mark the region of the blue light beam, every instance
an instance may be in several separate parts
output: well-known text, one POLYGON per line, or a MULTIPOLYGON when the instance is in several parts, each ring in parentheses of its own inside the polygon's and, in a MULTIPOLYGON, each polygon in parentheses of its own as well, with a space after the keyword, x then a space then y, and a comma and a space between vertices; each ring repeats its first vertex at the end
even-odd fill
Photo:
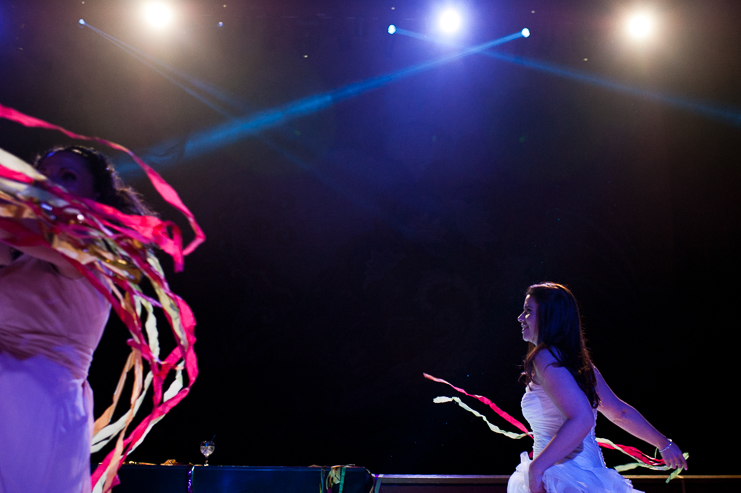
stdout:
POLYGON ((447 9, 441 13, 438 22, 439 27, 444 33, 448 34, 452 34, 458 31, 462 24, 462 20, 461 16, 459 12, 453 9, 447 9))
POLYGON ((186 73, 164 63, 129 45, 83 21, 80 27, 87 27, 115 45, 119 47, 127 53, 170 81, 201 102, 222 116, 229 118, 233 116, 222 108, 218 106, 178 80, 170 74, 177 76, 223 103, 231 106, 238 107, 242 105, 233 98, 225 94, 221 91, 206 83, 192 77, 186 73))
MULTIPOLYGON (((161 67, 230 106, 243 107, 242 103, 213 87, 167 65, 90 25, 84 25, 125 51, 208 106, 232 120, 212 130, 204 131, 191 138, 169 139, 149 149, 143 157, 150 162, 158 157, 172 154, 173 149, 182 149, 176 161, 181 162, 244 137, 255 135, 266 129, 281 125, 295 118, 321 110, 329 106, 389 83, 442 64, 521 37, 521 33, 514 34, 404 69, 330 91, 324 94, 312 96, 244 118, 236 120, 219 108, 159 68, 161 67)), ((312 174, 327 187, 342 195, 365 211, 374 214, 378 213, 378 206, 357 190, 353 191, 325 174, 319 172, 308 163, 262 136, 258 136, 260 141, 294 165, 312 174)), ((118 165, 118 171, 122 175, 139 171, 131 162, 118 165)), ((163 168, 174 163, 168 159, 157 168, 163 168)))
POLYGON ((512 63, 561 77, 627 94, 652 100, 692 112, 713 119, 719 120, 737 126, 741 126, 741 112, 734 111, 707 103, 694 102, 683 98, 668 95, 655 91, 625 85, 579 70, 566 68, 553 64, 517 56, 488 51, 481 54, 489 57, 512 63))
MULTIPOLYGON (((237 111, 244 111, 246 104, 234 97, 229 95, 210 85, 191 76, 185 72, 174 68, 154 58, 102 31, 92 26, 85 26, 83 20, 80 27, 89 27, 95 32, 149 67, 227 119, 233 119, 234 116, 211 102, 160 69, 161 68, 172 73, 197 88, 237 111)), ((180 154, 177 150, 184 148, 188 138, 183 137, 169 139, 151 147, 143 153, 141 157, 150 164, 157 164, 157 168, 161 169, 173 164, 173 160, 169 158, 173 153, 180 154)), ((260 141, 292 163, 307 171, 312 171, 309 165, 296 156, 283 149, 267 138, 260 136, 260 141)), ((118 172, 122 176, 141 172, 140 168, 127 160, 116 163, 118 172)), ((323 182, 332 188, 337 189, 337 184, 328 183, 326 177, 316 176, 323 182)), ((369 209, 367 203, 364 208, 369 209)))
MULTIPOLYGON (((320 111, 334 104, 380 87, 393 81, 402 79, 453 60, 473 54, 521 37, 522 33, 517 33, 475 46, 462 49, 458 52, 425 62, 394 72, 356 83, 318 95, 312 96, 283 105, 279 107, 238 119, 182 83, 164 70, 168 71, 229 106, 239 109, 244 107, 243 103, 213 87, 144 53, 89 24, 80 27, 87 27, 122 49, 215 111, 230 120, 214 129, 206 130, 194 135, 183 144, 181 139, 171 139, 153 147, 146 154, 149 159, 161 154, 174 147, 184 147, 180 160, 191 159, 215 149, 246 137, 254 136, 265 130, 283 125, 296 118, 320 111)), ((300 160, 294 156, 290 156, 274 144, 260 137, 263 142, 295 163, 300 160)), ((129 167, 124 164, 119 166, 119 171, 124 175, 129 167)), ((406 35, 415 34, 405 30, 406 35)))
MULTIPOLYGON (((571 69, 545 62, 488 50, 480 50, 478 54, 537 70, 557 76, 631 95, 648 99, 663 103, 707 117, 737 126, 741 126, 741 112, 719 107, 710 103, 695 102, 679 97, 667 95, 662 93, 621 84, 593 74, 575 69, 571 69)), ((397 33, 402 35, 433 42, 447 46, 460 48, 460 46, 449 41, 404 30, 398 28, 397 33)), ((526 28, 520 33, 522 37, 530 36, 530 31, 526 28)))
MULTIPOLYGON (((342 88, 332 90, 322 94, 314 95, 274 108, 228 122, 211 129, 205 130, 193 135, 186 145, 184 159, 190 159, 277 126, 283 125, 294 119, 318 112, 340 102, 430 69, 460 58, 485 51, 495 46, 523 37, 521 31, 495 40, 464 49, 458 52, 366 80, 350 84, 342 88)), ((397 33, 403 31, 398 28, 397 33)))

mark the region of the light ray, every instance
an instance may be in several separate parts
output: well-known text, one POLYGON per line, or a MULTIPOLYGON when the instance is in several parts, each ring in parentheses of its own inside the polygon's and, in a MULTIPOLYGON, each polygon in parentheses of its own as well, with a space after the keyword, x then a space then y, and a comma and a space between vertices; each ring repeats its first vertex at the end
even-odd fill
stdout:
MULTIPOLYGON (((240 118, 234 118, 225 111, 214 104, 164 71, 160 67, 174 73, 224 102, 235 102, 219 91, 186 75, 167 65, 157 61, 140 51, 88 24, 84 24, 89 28, 126 51, 206 105, 230 120, 214 128, 198 132, 188 139, 183 154, 183 160, 191 159, 245 138, 255 136, 266 130, 283 125, 293 120, 325 109, 332 105, 381 87, 389 83, 406 78, 454 60, 487 50, 495 46, 523 37, 521 32, 516 33, 471 47, 462 48, 457 52, 411 66, 400 70, 348 85, 322 94, 314 95, 285 104, 279 107, 266 110, 240 118)), ((153 150, 172 147, 172 142, 166 141, 154 147, 153 150)), ((413 35, 408 31, 403 32, 408 35, 413 35)))
MULTIPOLYGON (((233 121, 234 115, 228 111, 218 106, 178 80, 178 78, 188 83, 236 111, 241 111, 245 109, 246 104, 237 98, 193 77, 188 74, 165 63, 84 22, 80 22, 81 26, 88 27, 108 41, 119 47, 130 55, 155 71, 222 116, 233 121)), ((182 160, 182 151, 187 141, 187 136, 167 140, 139 153, 146 161, 160 169, 167 167, 174 162, 182 160), (177 160, 169 157, 174 154, 179 155, 177 160)), ((306 170, 310 169, 309 165, 296 156, 277 145, 273 141, 262 136, 258 136, 261 142, 275 151, 294 164, 306 170)), ((117 169, 120 175, 125 176, 140 172, 139 167, 129 162, 117 163, 117 169)))
POLYGON ((649 99, 666 104, 710 118, 718 120, 741 127, 741 112, 731 110, 707 103, 695 102, 684 98, 673 96, 650 90, 634 87, 609 80, 584 71, 566 68, 557 65, 522 57, 495 52, 485 52, 483 55, 562 77, 612 90, 618 92, 649 99))
POLYGON ((195 134, 187 143, 185 155, 186 159, 198 156, 247 137, 253 136, 273 127, 285 124, 290 121, 326 109, 332 105, 386 85, 463 57, 482 52, 498 45, 523 37, 521 31, 501 38, 461 50, 455 53, 417 64, 410 67, 362 81, 350 84, 344 87, 320 94, 307 97, 290 103, 241 118, 195 134))
MULTIPOLYGON (((260 134, 265 130, 282 125, 296 118, 320 111, 332 105, 395 81, 438 66, 450 61, 479 52, 523 36, 521 32, 475 46, 462 49, 458 52, 334 90, 295 101, 274 109, 263 111, 240 119, 236 119, 192 89, 179 81, 178 77, 230 106, 244 106, 234 98, 150 56, 88 24, 84 25, 114 44, 229 120, 215 129, 205 130, 193 136, 169 139, 139 154, 151 164, 158 164, 157 168, 161 169, 176 162, 182 162, 246 137, 254 136, 271 149, 296 166, 313 175, 328 188, 343 196, 363 210, 374 215, 379 213, 378 205, 366 197, 362 191, 349 189, 325 173, 321 173, 312 165, 260 134), (174 150, 178 158, 162 160, 162 156, 172 155, 174 150)), ((126 163, 118 163, 118 169, 121 176, 136 171, 126 163)))
POLYGON ((201 102, 221 115, 227 117, 232 117, 226 111, 182 83, 170 74, 174 74, 184 80, 224 103, 234 105, 235 101, 227 96, 222 92, 215 88, 186 74, 186 73, 166 64, 127 44, 93 26, 88 23, 84 23, 83 26, 88 28, 122 49, 130 55, 170 81, 201 102))
MULTIPOLYGON (((737 126, 741 126, 741 112, 717 106, 711 103, 697 102, 651 90, 639 88, 620 83, 586 72, 532 59, 489 50, 480 50, 478 54, 501 60, 569 79, 601 87, 615 91, 652 100, 666 104, 704 116, 737 126)), ((398 28, 397 33, 402 35, 433 42, 450 47, 460 47, 446 40, 404 30, 398 28)))

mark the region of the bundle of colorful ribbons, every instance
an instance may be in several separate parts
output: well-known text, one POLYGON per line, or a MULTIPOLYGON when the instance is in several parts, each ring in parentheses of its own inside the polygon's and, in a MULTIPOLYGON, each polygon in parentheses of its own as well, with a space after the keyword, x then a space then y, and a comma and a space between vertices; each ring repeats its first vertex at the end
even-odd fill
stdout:
POLYGON ((115 438, 115 445, 92 475, 93 492, 107 492, 117 483, 116 473, 128 454, 140 444, 149 431, 164 415, 187 395, 198 375, 197 359, 193 349, 195 320, 189 306, 170 290, 153 248, 158 248, 172 257, 176 271, 182 270, 184 257, 204 241, 205 235, 186 206, 160 175, 123 146, 98 138, 80 135, 0 105, 0 117, 31 127, 57 130, 74 139, 93 141, 127 153, 141 166, 156 189, 164 199, 186 216, 196 236, 183 250, 181 233, 174 223, 151 216, 132 216, 100 203, 71 195, 45 178, 20 159, 0 149, 0 226, 16 236, 15 246, 46 245, 63 254, 108 300, 129 331, 131 352, 120 377, 111 406, 95 421, 92 451, 98 451, 115 438), (162 310, 175 338, 175 348, 163 357, 161 353, 154 308, 162 310), (128 375, 133 369, 133 386, 129 409, 115 422, 111 422, 128 375), (153 391, 151 413, 133 425, 135 415, 151 387, 153 391), (26 228, 21 220, 34 219, 42 231, 38 234, 26 228), (141 285, 144 278, 148 279, 155 296, 146 295, 141 285), (187 385, 183 380, 183 371, 187 377, 187 385), (146 376, 144 361, 148 366, 146 376))
MULTIPOLYGON (((522 433, 516 433, 504 430, 489 422, 485 416, 470 407, 457 397, 436 397, 433 402, 438 403, 454 402, 467 411, 482 419, 492 431, 514 439, 519 439, 529 435, 532 439, 532 434, 525 425, 506 413, 487 397, 468 393, 464 389, 457 387, 442 379, 423 373, 425 378, 436 382, 445 384, 460 393, 473 398, 485 404, 506 421, 522 431, 522 433)), ((634 447, 616 444, 609 440, 601 438, 596 438, 599 445, 604 448, 617 450, 632 458, 633 462, 613 467, 620 472, 640 467, 664 471, 671 469, 664 464, 664 460, 646 454, 634 447)), ((667 483, 681 472, 681 468, 673 471, 667 479, 667 483)), ((685 458, 689 455, 685 453, 685 458)))

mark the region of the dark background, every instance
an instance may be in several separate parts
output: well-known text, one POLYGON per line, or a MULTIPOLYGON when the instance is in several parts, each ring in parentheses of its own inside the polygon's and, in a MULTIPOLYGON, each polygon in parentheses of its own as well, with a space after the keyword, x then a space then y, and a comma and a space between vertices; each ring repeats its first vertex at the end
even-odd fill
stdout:
MULTIPOLYGON (((433 405, 435 395, 452 395, 444 386, 422 379, 424 371, 487 397, 519 418, 520 366, 525 350, 516 320, 527 285, 547 279, 569 285, 579 299, 594 360, 614 390, 690 454, 691 474, 738 474, 735 398, 738 370, 741 179, 741 75, 738 1, 653 1, 662 23, 660 35, 641 46, 626 39, 619 24, 632 3, 589 0, 463 2, 471 25, 457 42, 471 46, 529 28, 533 34, 497 47, 497 52, 549 63, 655 94, 628 92, 484 56, 465 56, 310 113, 197 154, 188 145, 197 135, 229 120, 267 110, 455 52, 448 46, 385 32, 388 22, 417 33, 431 33, 435 1, 208 2, 204 0, 174 2, 183 14, 176 29, 153 34, 138 20, 138 2, 106 0, 62 1, 0 1, 0 103, 79 132, 119 142, 146 157, 180 193, 205 230, 209 240, 187 259, 184 273, 168 275, 173 289, 188 301, 196 314, 200 376, 190 395, 157 426, 130 460, 202 462, 197 443, 216 434, 215 464, 258 465, 358 464, 378 473, 510 474, 530 440, 516 442, 489 432, 484 423, 451 404, 433 405), (90 24, 230 97, 229 104, 194 88, 206 104, 92 30, 77 25, 82 16, 90 24)), ((107 406, 126 353, 126 330, 112 319, 89 374, 99 413, 107 406)), ((0 121, 0 146, 25 159, 63 139, 60 133, 30 130, 0 121)), ((131 162, 111 151, 124 175, 167 218, 186 224, 159 199, 131 162)), ((597 435, 653 451, 600 417, 597 435)), ((610 466, 626 462, 619 453, 605 452, 610 466)), ((511 428, 489 411, 491 422, 511 428)))

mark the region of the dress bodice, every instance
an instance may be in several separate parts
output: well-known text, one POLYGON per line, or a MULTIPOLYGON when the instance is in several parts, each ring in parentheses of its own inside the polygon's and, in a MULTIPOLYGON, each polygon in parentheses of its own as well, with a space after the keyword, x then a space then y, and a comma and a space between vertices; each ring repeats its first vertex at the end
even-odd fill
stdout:
MULTIPOLYGON (((594 434, 594 425, 579 446, 566 457, 544 471, 542 479, 545 490, 549 493, 642 493, 633 489, 631 483, 614 470, 606 467, 594 434)), ((530 383, 522 400, 522 410, 533 431, 534 439, 534 457, 538 456, 565 422, 566 418, 558 409, 541 386, 530 383)), ((524 451, 520 457, 521 461, 516 470, 510 477, 507 488, 507 493, 529 493, 529 468, 532 461, 524 451)), ((594 410, 594 418, 596 423, 596 410, 594 410)))
MULTIPOLYGON (((565 422, 566 418, 558 409, 540 385, 532 383, 527 387, 521 403, 523 415, 529 423, 533 431, 534 439, 533 453, 536 458, 565 422)), ((604 461, 595 437, 595 428, 594 424, 580 445, 563 460, 573 460, 585 467, 605 467, 604 461)), ((596 410, 594 410, 594 417, 596 423, 596 410)))
POLYGON ((63 276, 48 262, 26 255, 22 256, 0 270, 0 352, 6 352, 20 359, 43 356, 68 368, 76 378, 86 378, 93 354, 101 337, 110 313, 110 303, 84 278, 70 279, 63 276))

